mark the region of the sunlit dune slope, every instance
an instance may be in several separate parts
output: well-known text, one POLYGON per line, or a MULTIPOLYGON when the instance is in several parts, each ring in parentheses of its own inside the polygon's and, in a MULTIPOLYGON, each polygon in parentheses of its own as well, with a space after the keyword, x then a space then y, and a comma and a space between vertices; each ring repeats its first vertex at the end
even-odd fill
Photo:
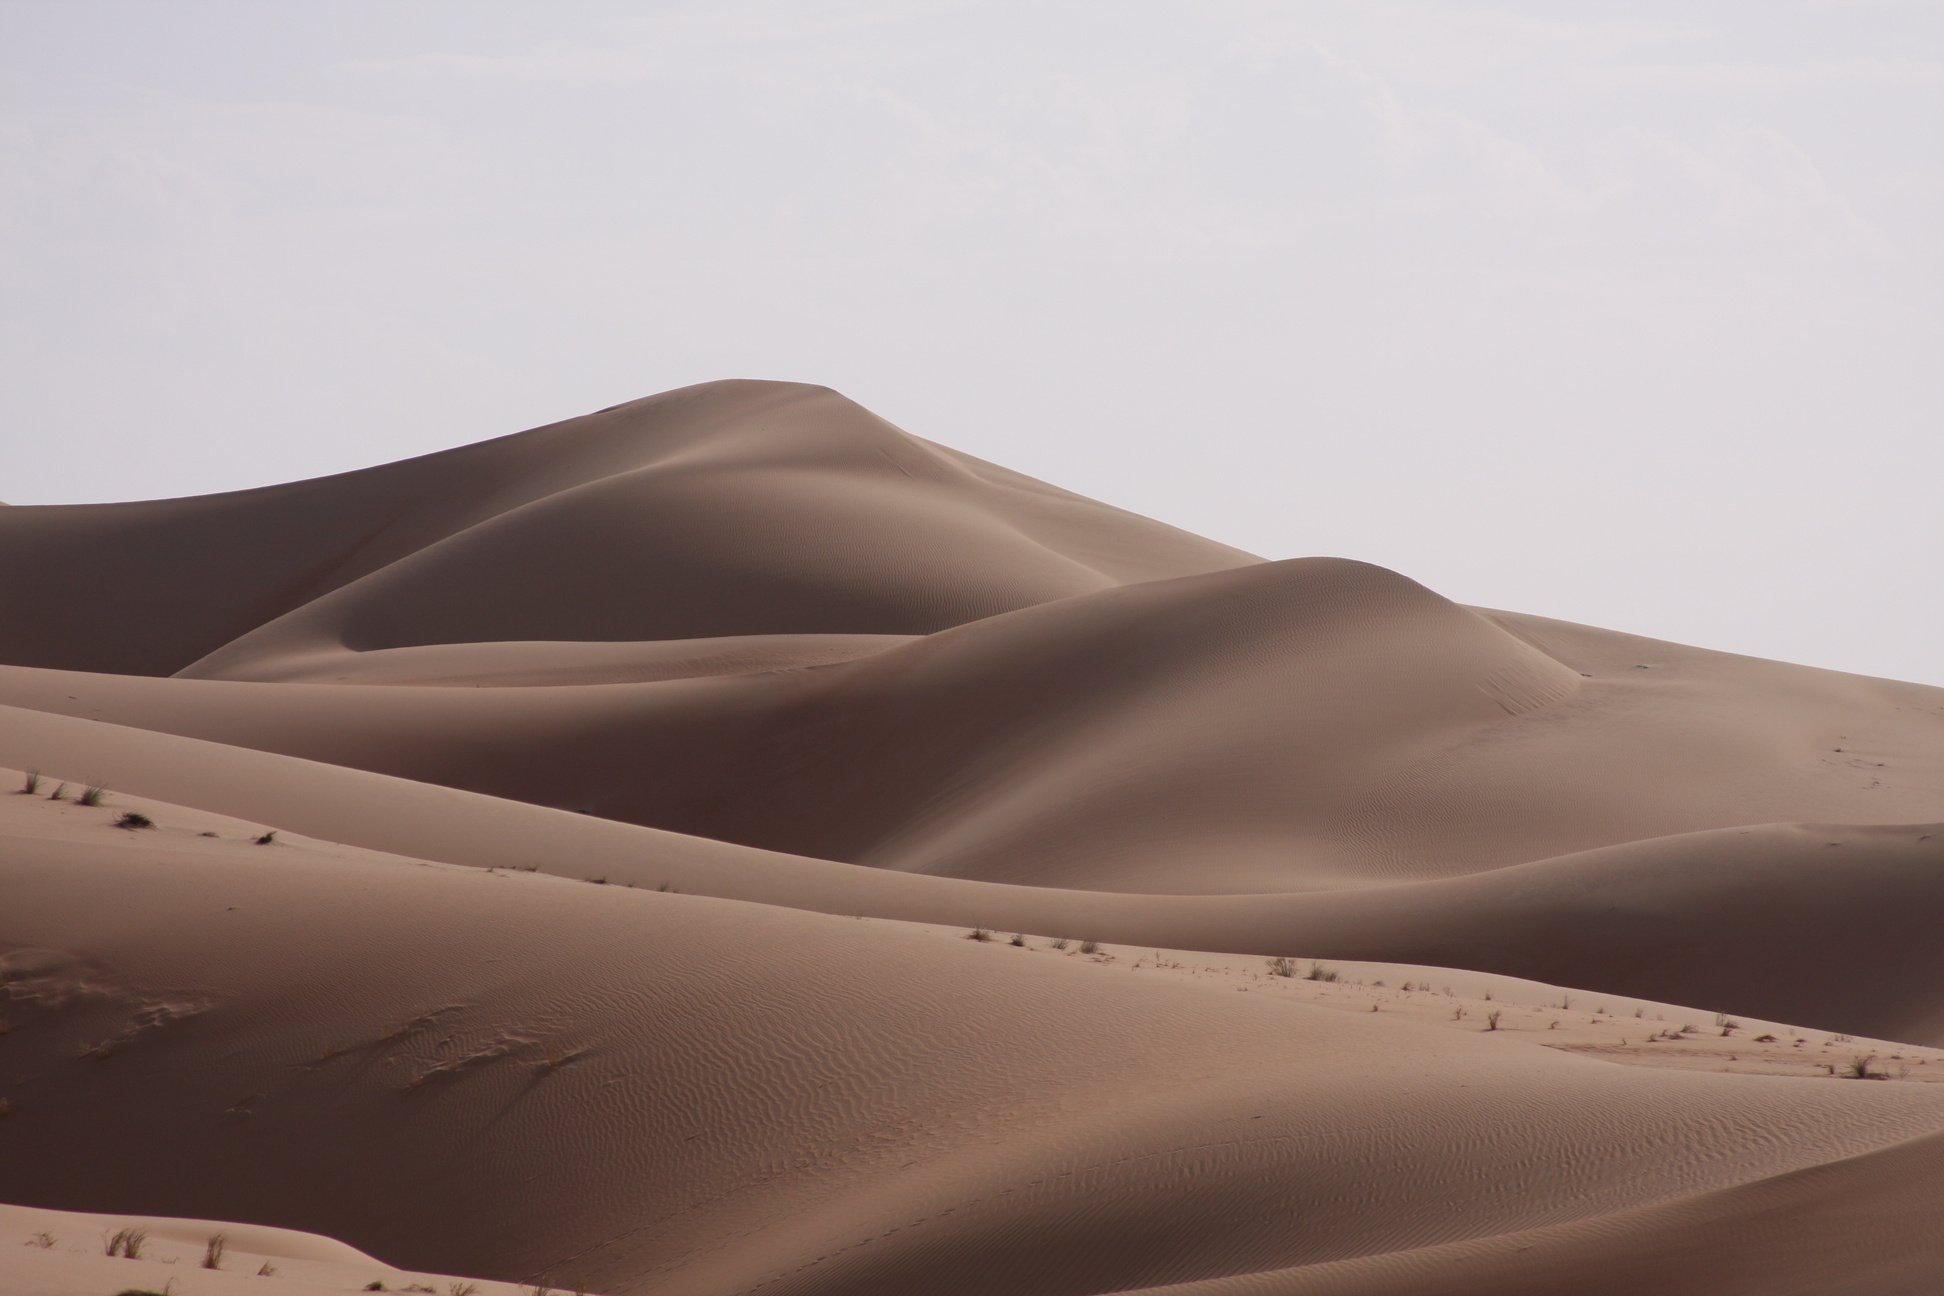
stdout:
POLYGON ((144 503, 13 508, 0 515, 0 606, 35 610, 0 622, 0 661, 161 676, 189 667, 275 670, 275 659, 337 646, 366 649, 491 640, 645 640, 783 633, 923 633, 1026 604, 1112 585, 1250 563, 1252 557, 913 438, 830 390, 796 384, 730 381, 683 389, 528 432, 356 473, 231 494, 144 503))
POLYGON ((689 678, 578 687, 353 686, 168 680, 0 668, 0 702, 271 750, 778 851, 907 871, 1069 888, 1186 893, 1297 891, 1454 876, 1657 836, 1778 821, 1921 822, 1944 818, 1944 692, 1677 648, 1571 627, 1478 615, 1380 567, 1310 558, 1143 584, 1066 598, 916 639, 833 644, 834 663, 789 655, 712 666, 713 641, 690 648, 689 678))
MULTIPOLYGON (((603 1290, 653 1292, 1106 1292, 1423 1249, 1669 1204, 1920 1139, 1944 1121, 1944 1086, 1781 1079, 1622 1067, 1565 1055, 1515 1035, 1448 1030, 1238 991, 1238 982, 1146 972, 1054 950, 968 942, 949 931, 409 861, 303 841, 260 849, 226 821, 212 840, 186 830, 131 833, 87 822, 78 808, 12 803, 8 826, 56 815, 29 847, 12 838, 4 932, 11 1005, 1 1196, 52 1206, 301 1224, 406 1267, 512 1278, 547 1272, 603 1290)), ((1815 1210, 1840 1208, 1841 1180, 1798 1200, 1815 1210)))

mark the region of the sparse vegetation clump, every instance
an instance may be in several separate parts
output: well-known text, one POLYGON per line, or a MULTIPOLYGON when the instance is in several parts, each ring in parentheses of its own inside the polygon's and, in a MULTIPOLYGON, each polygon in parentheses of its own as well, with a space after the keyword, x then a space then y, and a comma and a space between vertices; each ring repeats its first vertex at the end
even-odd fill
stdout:
POLYGON ((1864 1080, 1886 1080, 1890 1078, 1888 1073, 1875 1067, 1875 1054, 1854 1056, 1844 1069, 1842 1073, 1845 1078, 1864 1080))
POLYGON ((24 795, 34 795, 38 792, 41 782, 41 776, 38 770, 29 770, 25 774, 21 791, 24 795))
POLYGON ((260 1264, 259 1268, 256 1272, 256 1276, 267 1277, 271 1277, 275 1275, 277 1271, 275 1266, 266 1260, 260 1264))
POLYGON ((133 830, 155 828, 154 821, 148 815, 135 811, 127 811, 118 816, 115 822, 116 827, 133 830))
POLYGON ((1320 962, 1312 961, 1306 975, 1306 980, 1322 982, 1337 982, 1340 978, 1340 974, 1337 970, 1325 967, 1320 962))
POLYGON ((992 938, 992 932, 978 925, 966 934, 966 939, 978 942, 989 942, 992 938))
POLYGON ((55 801, 61 801, 66 799, 66 794, 68 785, 64 782, 58 784, 50 794, 49 799, 55 801))
POLYGON ((1487 1025, 1485 1029, 1488 1031, 1497 1031, 1499 1028, 1499 1023, 1502 1015, 1500 1010, 1494 1009, 1487 1014, 1487 1025))
POLYGON ((1766 1043, 1778 1042, 1778 1037, 1771 1033, 1766 1033, 1757 1037, 1755 1042, 1766 1043))
POLYGON ((201 1267, 212 1270, 220 1269, 227 1245, 226 1235, 219 1232, 209 1237, 206 1241, 201 1267))
POLYGON ((254 839, 254 844, 261 846, 272 844, 277 836, 276 830, 268 830, 263 833, 254 839))
POLYGON ((1100 953, 1100 947, 1097 941, 1091 940, 1084 940, 1080 947, 1080 953, 1088 955, 1100 953))
POLYGON ((27 1239, 25 1245, 38 1249, 45 1250, 51 1249, 57 1241, 56 1237, 49 1232, 41 1231, 33 1234, 27 1239))
POLYGON ((1070 943, 1068 938, 1064 937, 1058 937, 1051 942, 1051 946, 1054 950, 1063 951, 1067 949, 1070 943))
POLYGON ((1014 933, 1009 942, 1012 947, 1025 947, 1028 943, 1026 937, 1021 933, 1014 933))
POLYGON ((139 1259, 148 1236, 145 1229, 125 1227, 107 1236, 104 1243, 104 1254, 109 1257, 120 1257, 132 1259, 139 1259))
POLYGON ((77 804, 86 807, 95 807, 100 806, 105 798, 109 795, 107 789, 99 785, 86 785, 81 795, 77 799, 77 804))
POLYGON ((1296 974, 1296 966, 1291 959, 1279 956, 1266 961, 1273 975, 1286 978, 1293 978, 1296 974))

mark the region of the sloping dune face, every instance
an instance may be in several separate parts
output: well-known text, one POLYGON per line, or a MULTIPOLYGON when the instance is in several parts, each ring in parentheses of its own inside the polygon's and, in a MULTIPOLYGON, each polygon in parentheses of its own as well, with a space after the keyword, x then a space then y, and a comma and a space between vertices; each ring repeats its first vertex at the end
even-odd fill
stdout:
MULTIPOLYGON (((362 1265, 639 1293, 1935 1292, 1944 1281, 1944 960, 1944 690, 1839 675, 1456 604, 1394 572, 1335 558, 1267 562, 922 442, 824 388, 738 381, 687 389, 435 456, 268 490, 143 504, 0 509, 0 778, 27 794, 0 794, 0 1199, 24 1210, 299 1229, 345 1274, 362 1265)), ((97 1291, 104 1269, 27 1235, 37 1292, 97 1291)), ((252 1291, 337 1289, 296 1265, 252 1291)))
POLYGON ((16 663, 133 674, 271 670, 278 658, 320 652, 530 640, 638 641, 768 634, 917 634, 1077 592, 1255 562, 1250 556, 1021 477, 912 437, 825 388, 729 381, 684 389, 495 441, 362 472, 231 495, 140 504, 8 510, 0 534, 13 569, 0 576, 0 606, 35 609, 0 628, 0 659, 16 663), (78 573, 114 573, 114 598, 77 598, 70 591, 78 573))

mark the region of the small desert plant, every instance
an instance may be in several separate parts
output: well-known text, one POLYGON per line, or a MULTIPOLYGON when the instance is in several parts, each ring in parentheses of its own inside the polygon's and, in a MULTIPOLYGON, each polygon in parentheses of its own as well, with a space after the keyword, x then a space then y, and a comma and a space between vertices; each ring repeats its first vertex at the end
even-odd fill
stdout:
POLYGON ((1491 1011, 1487 1014, 1487 1031, 1498 1031, 1501 1017, 1501 1011, 1496 1009, 1491 1011))
POLYGON ((1778 1042, 1778 1037, 1771 1033, 1766 1033, 1757 1037, 1755 1042, 1767 1043, 1778 1042))
POLYGON ((1090 955, 1100 953, 1100 945, 1095 941, 1090 939, 1082 942, 1080 949, 1080 953, 1090 955))
POLYGON ((39 1249, 46 1250, 51 1249, 55 1244, 57 1240, 50 1232, 41 1231, 33 1234, 27 1239, 25 1245, 39 1249))
POLYGON ((1862 1080, 1886 1080, 1890 1077, 1887 1072, 1874 1068, 1875 1055, 1860 1055, 1852 1058, 1843 1071, 1844 1077, 1862 1080))
POLYGON ((254 839, 254 844, 261 846, 272 844, 277 836, 276 830, 268 830, 263 833, 254 839))
POLYGON ((77 799, 77 805, 89 807, 99 806, 109 793, 104 786, 89 784, 77 799))
POLYGON ((980 926, 974 928, 966 934, 966 939, 978 942, 989 942, 992 938, 992 933, 987 929, 980 926))
POLYGON ((1462 1020, 1465 1015, 1465 1008, 1461 1005, 1454 1008, 1453 1021, 1462 1020))
POLYGON ((21 793, 27 795, 34 795, 38 792, 41 782, 41 776, 38 770, 29 770, 25 774, 21 793))
POLYGON ((106 1237, 103 1253, 109 1257, 120 1256, 131 1259, 139 1259, 148 1235, 144 1229, 125 1227, 106 1237))
POLYGON ((1027 944, 1027 940, 1022 933, 1016 933, 1010 938, 1009 945, 1016 947, 1025 947, 1027 944))
POLYGON ((369 1292, 381 1292, 386 1290, 384 1283, 378 1280, 373 1280, 366 1285, 363 1290, 369 1292))
POLYGON ((1296 967, 1293 961, 1286 957, 1276 957, 1266 961, 1273 975, 1286 978, 1294 978, 1296 974, 1296 967))
POLYGON ((277 1272, 276 1267, 266 1260, 262 1262, 259 1268, 256 1272, 257 1276, 268 1277, 274 1276, 277 1272))
POLYGON ((1055 950, 1063 951, 1067 949, 1070 943, 1068 938, 1064 937, 1058 937, 1051 942, 1051 947, 1055 950))
POLYGON ((1340 978, 1340 973, 1334 969, 1327 968, 1319 962, 1312 961, 1306 975, 1306 980, 1322 982, 1337 982, 1340 978))
POLYGON ((50 794, 50 800, 59 801, 66 799, 67 784, 65 782, 57 784, 50 794))
POLYGON ((120 814, 115 822, 115 826, 126 829, 146 829, 155 827, 154 821, 148 815, 134 811, 128 811, 120 814))
POLYGON ((447 1290, 448 1296, 478 1296, 479 1289, 476 1283, 470 1282, 453 1282, 448 1284, 447 1290))
POLYGON ((201 1267, 212 1270, 220 1269, 226 1248, 227 1240, 225 1234, 217 1233, 209 1237, 206 1241, 201 1267))
POLYGON ((589 882, 595 885, 605 885, 609 882, 606 876, 585 879, 589 882))
POLYGON ((1400 989, 1404 992, 1410 992, 1417 988, 1415 982, 1408 980, 1402 983, 1400 989))

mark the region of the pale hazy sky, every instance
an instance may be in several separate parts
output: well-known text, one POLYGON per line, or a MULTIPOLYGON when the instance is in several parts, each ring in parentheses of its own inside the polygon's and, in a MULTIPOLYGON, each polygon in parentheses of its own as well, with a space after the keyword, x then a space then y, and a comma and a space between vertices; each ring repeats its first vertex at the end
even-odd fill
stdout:
POLYGON ((994 2, 725 3, 0 0, 0 500, 86 502, 212 492, 349 469, 486 438, 694 381, 742 375, 826 382, 915 433, 1268 556, 1343 554, 1392 566, 1454 598, 1818 665, 1944 684, 1944 2, 1884 0, 1685 0, 1681 3, 994 2))

